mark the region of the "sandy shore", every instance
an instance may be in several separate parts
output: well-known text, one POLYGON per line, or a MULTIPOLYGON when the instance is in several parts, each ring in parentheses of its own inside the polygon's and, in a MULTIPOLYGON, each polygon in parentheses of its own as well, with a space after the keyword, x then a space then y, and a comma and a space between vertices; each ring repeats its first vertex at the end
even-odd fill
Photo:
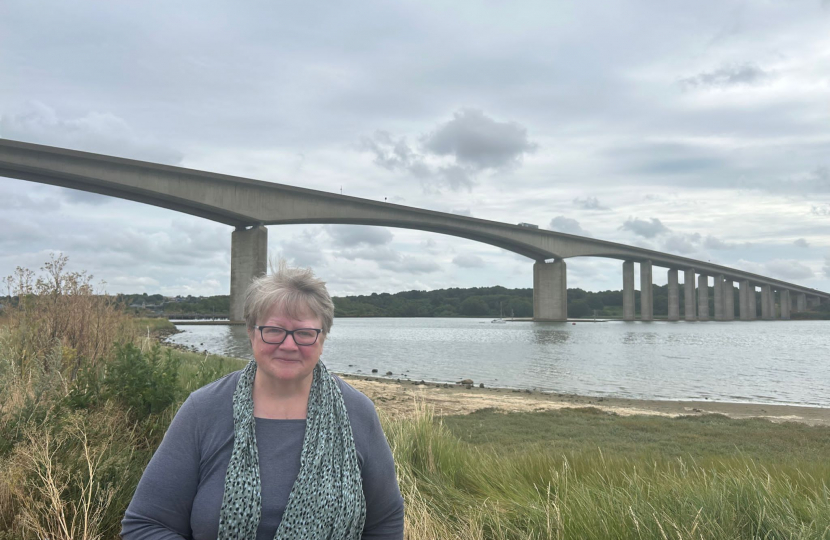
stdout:
POLYGON ((494 408, 510 412, 540 411, 567 408, 592 407, 622 415, 640 414, 673 417, 684 415, 721 414, 734 418, 763 418, 776 422, 794 421, 812 425, 830 426, 830 408, 698 401, 659 401, 618 398, 601 398, 536 392, 532 393, 507 389, 473 387, 468 389, 461 385, 451 385, 447 388, 433 383, 422 385, 407 381, 355 375, 339 375, 348 383, 371 398, 379 409, 392 416, 405 416, 413 413, 415 402, 422 402, 435 408, 436 413, 441 415, 466 414, 485 408, 494 408))

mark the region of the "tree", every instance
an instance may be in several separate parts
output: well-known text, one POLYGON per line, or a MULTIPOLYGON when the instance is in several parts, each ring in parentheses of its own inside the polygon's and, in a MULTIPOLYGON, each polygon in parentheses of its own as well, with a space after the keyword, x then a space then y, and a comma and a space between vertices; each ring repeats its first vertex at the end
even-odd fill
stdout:
POLYGON ((481 297, 473 296, 464 300, 461 305, 461 314, 467 316, 480 316, 487 315, 488 311, 487 305, 481 297))

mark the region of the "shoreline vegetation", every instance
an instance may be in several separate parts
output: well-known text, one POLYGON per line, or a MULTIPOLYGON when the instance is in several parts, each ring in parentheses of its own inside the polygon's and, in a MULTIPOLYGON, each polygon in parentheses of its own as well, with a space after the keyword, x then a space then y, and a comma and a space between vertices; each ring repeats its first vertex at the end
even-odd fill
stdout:
MULTIPOLYGON (((413 290, 394 293, 375 293, 368 295, 333 297, 336 317, 438 317, 527 318, 533 316, 532 289, 512 289, 497 286, 477 288, 455 288, 426 291, 413 290)), ((115 302, 133 315, 142 317, 163 316, 170 318, 228 318, 230 298, 226 295, 203 297, 165 297, 159 294, 150 295, 144 294, 116 295, 115 302)), ((622 319, 622 290, 589 292, 576 287, 567 290, 568 316, 573 319, 622 319)), ((653 285, 653 315, 657 320, 668 318, 668 286, 653 285)), ((830 302, 803 312, 791 312, 791 319, 812 320, 830 320, 830 302)), ((685 296, 682 283, 679 287, 679 313, 685 313, 685 296)), ((635 290, 635 311, 640 312, 640 292, 635 290)), ((714 313, 714 294, 709 294, 709 313, 714 313)), ((0 298, 0 304, 13 301, 12 297, 0 298)), ((756 291, 756 305, 760 305, 760 292, 756 291)), ((736 288, 734 306, 740 305, 736 288)))
MULTIPOLYGON (((655 402, 531 394, 461 385, 442 387, 347 375, 345 379, 374 400, 396 460, 399 483, 406 502, 406 536, 407 540, 616 538, 629 539, 830 539, 830 430, 828 410, 779 406, 742 407, 738 404, 655 402)), ((117 539, 121 518, 140 476, 180 404, 191 391, 242 366, 245 361, 160 346, 158 339, 173 326, 166 320, 132 319, 112 298, 94 292, 89 275, 65 272, 65 257, 47 262, 40 277, 23 270, 5 282, 17 302, 0 315, 0 511, 0 540, 47 538, 55 540, 117 539)))

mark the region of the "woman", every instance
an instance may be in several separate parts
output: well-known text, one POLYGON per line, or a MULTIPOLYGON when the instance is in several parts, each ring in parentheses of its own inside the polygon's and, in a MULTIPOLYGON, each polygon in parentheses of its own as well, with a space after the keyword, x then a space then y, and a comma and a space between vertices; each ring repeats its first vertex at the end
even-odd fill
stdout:
POLYGON ((398 488, 392 456, 371 400, 328 372, 319 358, 333 322, 334 306, 324 284, 308 269, 292 269, 282 264, 276 273, 256 279, 246 293, 244 312, 254 358, 246 367, 192 393, 175 416, 163 440, 144 473, 123 520, 121 536, 125 539, 335 539, 403 539, 403 501, 398 488))

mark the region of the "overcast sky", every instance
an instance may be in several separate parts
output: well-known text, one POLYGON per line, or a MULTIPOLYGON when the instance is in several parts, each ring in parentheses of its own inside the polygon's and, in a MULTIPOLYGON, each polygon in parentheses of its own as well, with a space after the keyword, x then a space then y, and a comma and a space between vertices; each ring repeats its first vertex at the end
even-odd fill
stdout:
MULTIPOLYGON (((4 0, 0 5, 0 137, 194 168, 512 223, 529 222, 545 228, 675 253, 830 291, 830 0, 653 2, 628 1, 542 2, 277 2, 4 0)), ((0 177, 0 276, 10 275, 18 265, 37 270, 54 251, 67 254, 72 270, 87 270, 111 292, 211 295, 229 293, 231 227, 150 206, 0 177)), ((531 287, 533 261, 491 246, 437 234, 399 229, 318 225, 269 227, 269 253, 315 269, 335 295, 478 286, 531 287)), ((568 261, 568 286, 592 290, 621 289, 621 261, 579 257, 568 261)), ((655 268, 655 283, 666 283, 665 271, 655 268)))

